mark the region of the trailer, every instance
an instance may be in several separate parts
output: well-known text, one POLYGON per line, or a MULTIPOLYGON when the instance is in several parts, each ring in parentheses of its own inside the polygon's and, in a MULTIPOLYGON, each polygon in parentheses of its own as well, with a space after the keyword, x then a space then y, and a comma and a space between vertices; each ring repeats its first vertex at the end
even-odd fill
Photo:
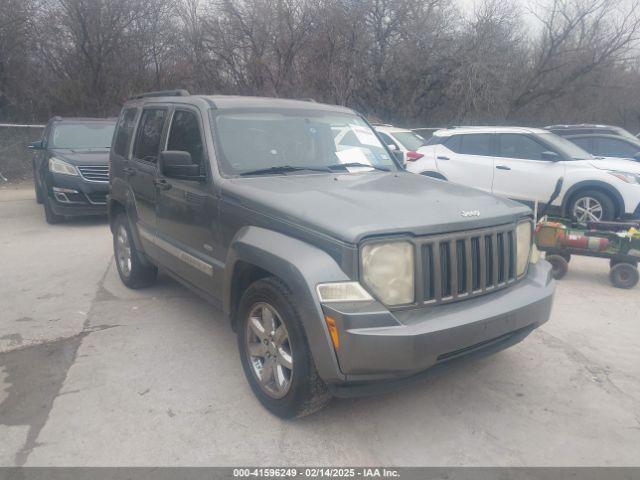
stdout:
POLYGON ((639 281, 638 263, 640 259, 640 223, 634 222, 593 222, 584 224, 572 222, 564 218, 550 217, 543 217, 536 227, 535 236, 535 244, 540 251, 545 253, 545 257, 552 265, 554 278, 559 279, 566 275, 572 255, 580 255, 608 259, 610 266, 609 279, 615 287, 628 289, 634 287, 639 281))

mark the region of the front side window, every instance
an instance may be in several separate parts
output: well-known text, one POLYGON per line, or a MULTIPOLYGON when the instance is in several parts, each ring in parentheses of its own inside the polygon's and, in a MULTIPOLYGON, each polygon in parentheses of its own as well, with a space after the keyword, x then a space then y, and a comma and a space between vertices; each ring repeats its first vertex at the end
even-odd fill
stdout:
POLYGON ((135 128, 135 122, 137 113, 137 109, 134 108, 125 110, 121 116, 115 135, 114 150, 115 153, 121 156, 126 157, 128 153, 131 139, 135 128))
POLYGON ((62 123, 54 125, 50 138, 49 144, 50 148, 63 149, 85 150, 90 149, 109 149, 111 144, 115 127, 115 122, 111 123, 103 122, 92 122, 90 123, 62 123))
POLYGON ((550 146, 544 149, 558 153, 568 159, 577 160, 582 160, 593 159, 592 155, 571 141, 563 137, 561 137, 552 133, 542 133, 537 135, 544 143, 550 146))
POLYGON ((600 156, 623 157, 632 157, 640 151, 640 147, 633 145, 622 140, 602 137, 594 138, 594 154, 600 156))
POLYGON ((366 171, 375 169, 398 170, 397 166, 374 132, 359 116, 312 110, 296 110, 274 109, 253 111, 243 110, 220 110, 212 111, 215 141, 221 172, 226 175, 240 175, 266 169, 279 169, 286 167, 289 171, 298 170, 305 173, 310 169, 328 173, 332 171, 343 172, 366 171))
POLYGON ((142 114, 136 142, 133 153, 135 158, 146 161, 156 163, 160 149, 160 143, 167 113, 166 109, 145 109, 142 114))
POLYGON ((195 114, 190 111, 179 110, 174 113, 169 134, 167 145, 167 150, 176 151, 185 151, 191 154, 192 161, 196 164, 201 165, 203 161, 204 153, 204 149, 198 120, 195 114))
POLYGON ((542 152, 549 150, 544 146, 526 135, 518 134, 499 134, 499 143, 498 156, 502 157, 523 159, 538 160, 542 160, 542 152))

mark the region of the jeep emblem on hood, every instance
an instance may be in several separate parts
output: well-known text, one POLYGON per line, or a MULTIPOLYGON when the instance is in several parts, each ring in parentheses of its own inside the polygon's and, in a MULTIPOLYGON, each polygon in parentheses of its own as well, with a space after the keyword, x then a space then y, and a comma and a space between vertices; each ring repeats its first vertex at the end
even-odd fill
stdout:
POLYGON ((463 210, 462 209, 460 213, 462 217, 478 217, 481 215, 479 210, 472 210, 468 211, 463 210))

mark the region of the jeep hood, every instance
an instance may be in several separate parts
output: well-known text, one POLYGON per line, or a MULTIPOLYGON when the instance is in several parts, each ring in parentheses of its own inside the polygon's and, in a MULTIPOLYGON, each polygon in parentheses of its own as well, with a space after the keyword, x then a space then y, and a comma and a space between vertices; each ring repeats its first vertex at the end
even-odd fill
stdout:
POLYGON ((98 166, 104 166, 108 165, 109 155, 109 149, 82 150, 62 149, 52 149, 50 155, 77 166, 79 165, 98 166))
POLYGON ((493 196, 482 191, 405 172, 368 172, 345 174, 276 175, 230 179, 222 185, 223 202, 235 203, 271 218, 274 225, 281 220, 290 225, 313 230, 349 243, 356 243, 365 237, 377 235, 400 234, 425 235, 479 228, 512 222, 530 212, 529 208, 519 203, 493 196))

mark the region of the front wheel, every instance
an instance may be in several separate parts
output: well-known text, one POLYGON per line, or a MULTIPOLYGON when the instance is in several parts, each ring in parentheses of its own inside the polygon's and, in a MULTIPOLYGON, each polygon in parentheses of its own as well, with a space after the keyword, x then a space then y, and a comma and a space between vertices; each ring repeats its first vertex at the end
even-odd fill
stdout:
POLYGON ((147 287, 155 282, 157 275, 157 267, 153 265, 145 265, 141 260, 141 256, 136 247, 132 237, 127 217, 124 213, 120 213, 116 218, 114 224, 113 242, 116 265, 121 280, 128 288, 137 289, 147 287))
POLYGON ((51 225, 59 224, 65 220, 65 217, 57 214, 53 211, 51 204, 51 199, 46 196, 43 199, 43 204, 45 215, 46 222, 51 225))
POLYGON ((615 220, 615 206, 614 202, 607 194, 594 190, 589 190, 577 193, 572 199, 569 209, 572 219, 581 223, 593 222, 610 221, 615 220))
POLYGON ((326 385, 320 378, 315 367, 304 331, 291 294, 286 286, 279 280, 272 276, 255 282, 245 292, 240 301, 237 316, 238 345, 244 372, 253 392, 261 403, 272 413, 281 418, 301 417, 318 411, 328 403, 331 397, 326 385))
POLYGON ((34 174, 34 187, 36 200, 37 204, 43 204, 44 200, 44 196, 42 190, 39 185, 36 177, 34 172, 34 174))

